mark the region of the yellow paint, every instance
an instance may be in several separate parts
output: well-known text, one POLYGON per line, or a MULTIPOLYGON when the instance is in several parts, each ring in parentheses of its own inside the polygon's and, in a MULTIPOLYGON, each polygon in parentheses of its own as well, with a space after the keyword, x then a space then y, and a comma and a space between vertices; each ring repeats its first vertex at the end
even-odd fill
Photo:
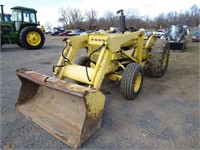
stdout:
POLYGON ((168 58, 168 54, 165 52, 163 57, 162 64, 162 69, 164 69, 166 67, 168 58))
POLYGON ((41 37, 39 33, 34 31, 32 31, 28 33, 26 37, 27 42, 31 45, 34 46, 36 46, 40 44, 41 42, 41 37))
POLYGON ((139 64, 143 63, 142 62, 142 54, 143 46, 143 42, 144 38, 143 40, 144 36, 144 32, 142 32, 138 37, 137 49, 135 53, 134 52, 134 56, 139 64))
MULTIPOLYGON (((64 59, 62 55, 62 53, 60 57, 57 65, 60 66, 64 63, 64 59)), ((66 56, 70 48, 69 44, 68 46, 66 46, 64 50, 63 55, 66 56)), ((60 67, 56 67, 55 70, 54 74, 55 76, 58 75, 61 68, 60 67)))
POLYGON ((87 94, 85 98, 86 99, 86 103, 88 112, 87 115, 88 115, 92 118, 95 118, 99 116, 99 113, 103 112, 104 107, 105 103, 105 95, 101 94, 103 93, 99 91, 100 92, 91 93, 87 94))
POLYGON ((157 39, 153 34, 147 41, 145 47, 146 50, 150 50, 152 46, 153 46, 157 39))
POLYGON ((91 45, 100 46, 110 38, 107 34, 100 34, 96 33, 98 34, 90 34, 88 38, 88 44, 91 45))
MULTIPOLYGON (((67 65, 63 68, 62 76, 64 76, 66 78, 73 79, 71 80, 79 81, 84 83, 91 84, 91 83, 88 79, 86 71, 86 67, 84 66, 76 65, 74 64, 72 65, 69 64, 67 65)), ((92 75, 94 71, 94 69, 90 68, 89 66, 87 69, 88 71, 88 75, 91 80, 92 76, 92 75)))
POLYGON ((109 74, 108 73, 107 78, 114 81, 121 81, 122 77, 122 75, 116 74, 109 74))
POLYGON ((136 75, 135 80, 133 87, 133 88, 136 93, 139 89, 141 85, 142 80, 142 76, 140 72, 139 71, 136 75))
MULTIPOLYGON (((143 67, 147 64, 148 54, 152 46, 157 39, 153 36, 150 37, 145 44, 145 47, 143 46, 144 42, 144 31, 138 31, 136 32, 127 32, 123 34, 94 33, 90 34, 83 35, 70 37, 67 41, 67 47, 65 48, 63 53, 67 60, 61 55, 57 65, 67 64, 65 66, 60 68, 58 67, 56 68, 55 75, 60 74, 59 78, 62 80, 69 78, 73 80, 88 84, 92 87, 98 90, 100 89, 103 80, 105 76, 112 80, 121 80, 121 75, 118 75, 114 72, 120 67, 125 68, 125 65, 130 63, 135 62, 143 66, 143 67), (93 62, 90 62, 90 67, 87 67, 88 74, 86 72, 86 67, 73 64, 73 61, 77 54, 80 49, 88 47, 88 54, 93 62)), ((140 76, 138 75, 136 83, 136 90, 139 85, 140 76)))
POLYGON ((104 55, 101 55, 100 53, 100 58, 99 58, 95 67, 94 75, 92 79, 93 79, 93 85, 95 89, 100 89, 100 87, 106 73, 107 67, 108 69, 108 64, 110 64, 113 53, 111 51, 107 50, 106 50, 104 55))
MULTIPOLYGON (((137 37, 144 34, 143 33, 142 31, 138 31, 136 32, 129 33, 123 34, 117 34, 112 36, 108 41, 108 46, 111 51, 116 52, 120 50, 122 46, 123 47, 131 44, 132 46, 134 43, 134 39, 135 39, 139 38, 137 37)), ((143 37, 142 35, 142 39, 143 41, 143 37)), ((140 45, 140 44, 141 43, 137 44, 140 45)))

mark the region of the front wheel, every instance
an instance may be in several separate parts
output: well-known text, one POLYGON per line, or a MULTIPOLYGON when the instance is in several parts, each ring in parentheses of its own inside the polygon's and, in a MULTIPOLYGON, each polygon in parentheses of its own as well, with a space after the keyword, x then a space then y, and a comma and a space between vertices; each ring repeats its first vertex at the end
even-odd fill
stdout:
POLYGON ((19 37, 21 45, 25 48, 30 49, 38 49, 42 48, 43 44, 44 46, 45 38, 43 32, 39 29, 33 26, 28 26, 30 27, 25 27, 20 33, 19 37))
POLYGON ((131 63, 127 65, 123 73, 121 81, 120 88, 122 95, 128 100, 133 100, 139 93, 142 86, 144 74, 143 73, 143 69, 141 65, 136 63, 131 63))
POLYGON ((90 64, 89 66, 90 60, 88 56, 80 56, 76 58, 75 59, 74 63, 79 65, 84 66, 88 65, 89 68, 90 64))
MULTIPOLYGON (((85 66, 86 68, 86 74, 87 72, 87 67, 90 67, 90 60, 88 56, 80 56, 76 58, 75 57, 74 63, 81 66, 85 66)), ((76 83, 78 83, 80 85, 87 85, 81 82, 77 81, 76 81, 76 83)), ((89 75, 88 78, 90 78, 89 75)))

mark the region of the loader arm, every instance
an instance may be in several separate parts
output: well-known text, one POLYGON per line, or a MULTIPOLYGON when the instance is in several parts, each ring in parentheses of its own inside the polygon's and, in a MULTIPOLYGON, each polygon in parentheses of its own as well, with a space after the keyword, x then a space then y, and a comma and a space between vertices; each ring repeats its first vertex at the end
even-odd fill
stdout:
MULTIPOLYGON (((85 42, 87 41, 86 37, 84 41, 83 39, 82 42, 78 42, 79 46, 75 47, 72 44, 71 46, 68 50, 68 48, 65 49, 69 51, 64 53, 67 53, 67 57, 66 55, 67 60, 65 66, 64 65, 60 71, 60 76, 58 77, 62 80, 65 78, 67 78, 84 83, 91 85, 94 89, 99 89, 104 78, 108 65, 110 62, 114 53, 107 48, 107 44, 104 44, 100 50, 101 50, 99 57, 94 68, 88 67, 86 72, 86 67, 78 65, 73 63, 73 61, 79 49, 84 48, 86 47, 85 42)), ((61 62, 64 62, 65 60, 62 55, 60 58, 61 62)), ((75 40, 78 41, 78 37, 77 39, 73 38, 75 39, 69 39, 69 43, 71 40, 75 40)), ((73 44, 76 43, 72 41, 71 43, 73 44)), ((60 62, 57 64, 60 65, 60 62)))
POLYGON ((80 36, 76 36, 68 39, 67 43, 68 45, 64 50, 63 54, 60 57, 60 59, 57 65, 58 66, 62 66, 62 67, 59 71, 59 67, 57 67, 55 74, 56 76, 60 70, 60 74, 59 78, 64 81, 64 78, 68 78, 77 81, 90 85, 94 88, 98 90, 100 87, 105 75, 108 68, 111 63, 111 61, 115 54, 120 51, 122 46, 134 42, 134 40, 138 40, 138 43, 136 52, 134 56, 124 53, 127 57, 140 63, 142 62, 142 58, 143 40, 144 33, 142 31, 138 31, 138 32, 122 34, 115 34, 111 35, 107 34, 92 34, 80 36), (73 64, 73 61, 79 49, 84 48, 87 46, 89 48, 88 50, 90 55, 92 55, 93 51, 96 51, 91 49, 91 47, 99 47, 99 51, 98 58, 95 63, 94 67, 86 67, 75 64, 73 64), (78 74, 76 73, 79 72, 78 74))
MULTIPOLYGON (((61 54, 57 65, 55 66, 54 67, 54 75, 56 76, 60 73, 61 67, 67 64, 67 63, 71 63, 74 59, 77 53, 80 48, 85 48, 87 43, 88 35, 82 35, 80 36, 76 36, 69 38, 66 42, 66 46, 63 50, 61 54)), ((59 78, 63 80, 64 79, 62 75, 59 78)))

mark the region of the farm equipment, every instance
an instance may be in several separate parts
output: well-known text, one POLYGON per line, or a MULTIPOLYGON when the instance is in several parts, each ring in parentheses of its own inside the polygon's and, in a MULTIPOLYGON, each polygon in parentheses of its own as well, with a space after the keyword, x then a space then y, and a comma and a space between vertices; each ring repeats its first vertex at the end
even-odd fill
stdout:
POLYGON ((1 26, 1 45, 6 44, 18 44, 18 45, 27 49, 39 49, 44 45, 45 39, 44 35, 41 30, 37 28, 38 25, 36 15, 37 11, 35 9, 18 6, 11 8, 12 10, 12 22, 8 17, 8 15, 4 14, 3 7, 3 5, 0 5, 1 7, 1 18, 0 22, 1 26))
POLYGON ((184 50, 187 46, 188 40, 188 36, 189 32, 188 28, 180 25, 173 25, 169 26, 169 27, 165 36, 166 36, 165 38, 167 39, 170 45, 170 49, 173 50, 177 50, 183 52, 184 50))
POLYGON ((21 88, 16 106, 17 109, 50 133, 65 143, 74 148, 77 148, 100 128, 105 102, 105 96, 101 91, 102 80, 106 77, 112 80, 121 82, 120 87, 122 95, 128 100, 133 100, 139 93, 141 89, 144 76, 143 69, 146 65, 148 67, 149 73, 152 77, 160 77, 164 75, 167 69, 170 51, 169 50, 167 41, 163 39, 157 40, 153 35, 146 41, 144 41, 144 31, 128 32, 124 31, 124 27, 121 27, 121 33, 112 34, 95 32, 94 33, 75 36, 65 39, 66 45, 62 52, 57 65, 53 66, 54 77, 47 76, 27 69, 18 69, 17 74, 22 83, 21 88), (77 56, 78 51, 85 51, 89 52, 87 56, 77 56), (68 81, 64 80, 66 79, 71 79, 68 81), (70 82, 71 80, 76 82, 70 82))

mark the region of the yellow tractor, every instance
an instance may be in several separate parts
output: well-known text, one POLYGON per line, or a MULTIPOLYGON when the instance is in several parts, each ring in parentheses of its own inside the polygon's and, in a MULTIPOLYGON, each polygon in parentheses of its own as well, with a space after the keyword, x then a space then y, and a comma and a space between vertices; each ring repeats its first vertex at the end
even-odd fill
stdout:
POLYGON ((120 33, 111 34, 107 33, 98 33, 96 32, 88 34, 70 37, 69 39, 66 39, 66 46, 63 50, 57 65, 53 66, 54 76, 52 77, 40 74, 36 72, 26 69, 18 69, 17 74, 21 81, 22 85, 16 105, 17 109, 36 123, 53 135, 65 143, 74 148, 78 148, 85 141, 100 128, 105 102, 105 95, 102 93, 100 88, 105 77, 114 80, 120 81, 120 87, 122 95, 128 100, 133 100, 139 93, 142 86, 144 75, 143 68, 147 67, 151 76, 154 77, 160 77, 164 75, 168 66, 169 54, 169 46, 166 40, 162 39, 157 40, 153 35, 146 41, 144 41, 144 31, 128 32, 125 31, 125 17, 122 10, 120 10, 121 14, 120 18, 121 22, 120 33), (78 51, 87 51, 88 56, 77 56, 78 51), (70 79, 75 82, 66 81, 65 79, 70 79))

